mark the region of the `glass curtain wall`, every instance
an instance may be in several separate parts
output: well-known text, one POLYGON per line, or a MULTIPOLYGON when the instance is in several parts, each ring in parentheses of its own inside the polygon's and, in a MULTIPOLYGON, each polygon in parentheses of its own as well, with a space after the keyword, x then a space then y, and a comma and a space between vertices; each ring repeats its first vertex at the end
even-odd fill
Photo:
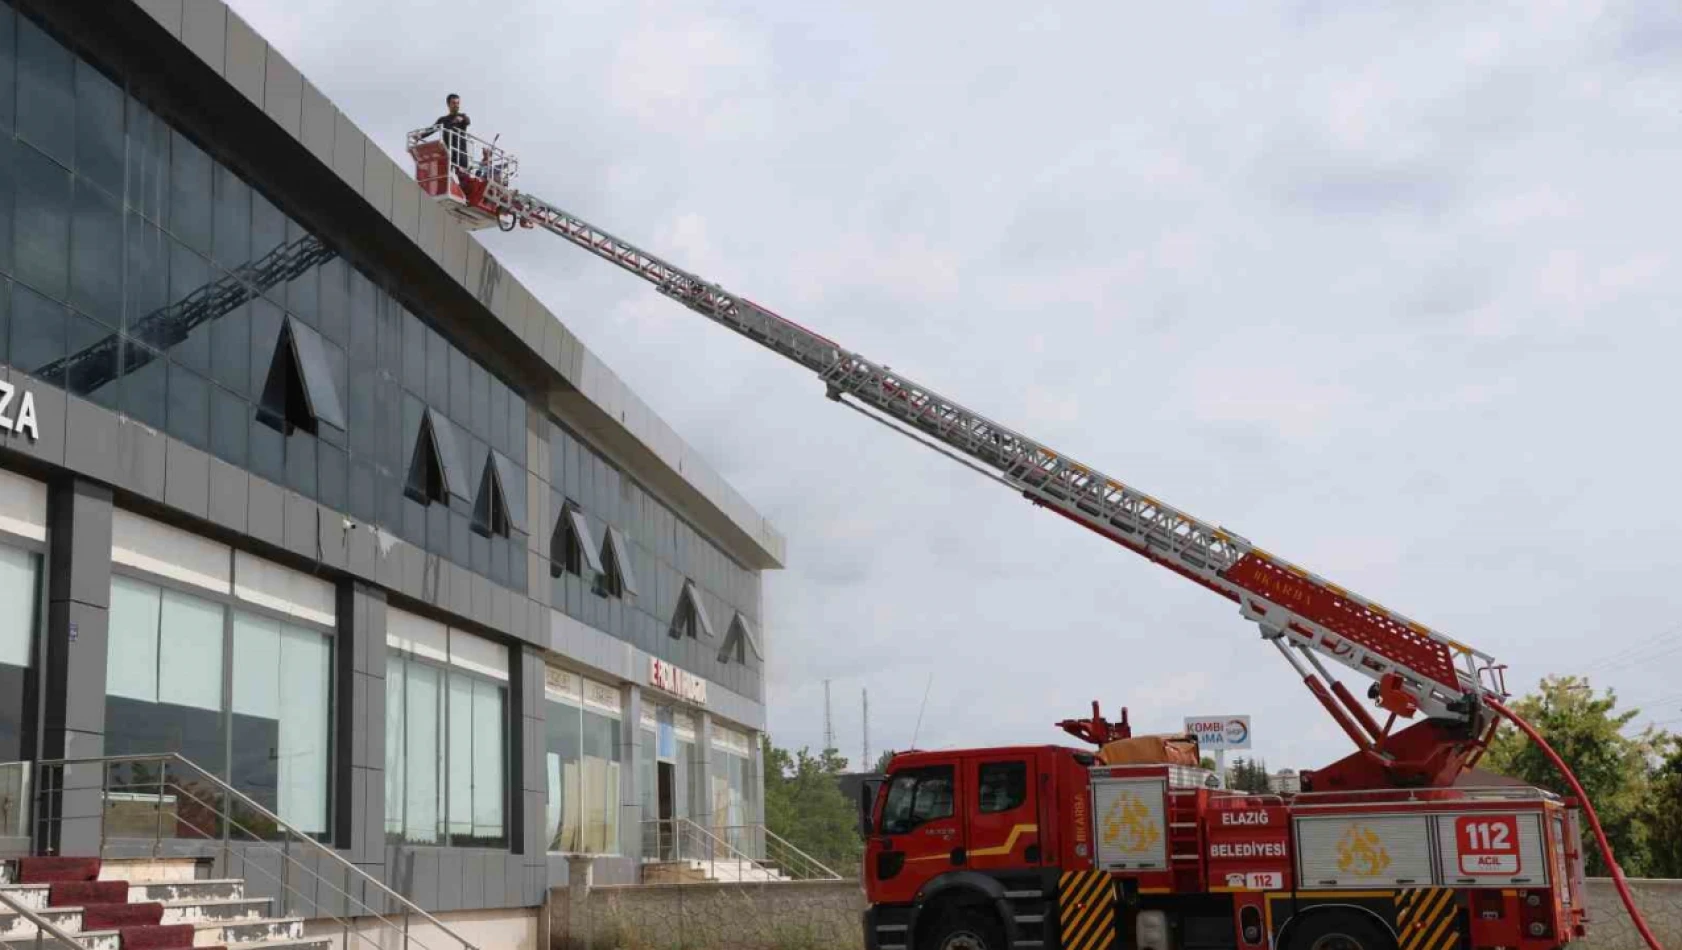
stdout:
MULTIPOLYGON (((109 616, 105 748, 112 755, 176 752, 234 787, 306 834, 324 836, 329 828, 332 701, 332 638, 327 632, 135 577, 113 576, 109 616)), ((215 836, 220 826, 211 808, 221 808, 219 794, 186 774, 171 774, 165 804, 175 809, 177 837, 215 836)), ((156 769, 127 768, 109 807, 117 827, 150 837, 154 829, 144 826, 158 795, 156 769), (139 825, 123 821, 128 811, 139 825)), ((234 816, 249 832, 267 836, 276 831, 255 814, 242 812, 234 816)))
POLYGON ((386 830, 389 841, 411 844, 486 847, 506 847, 507 655, 502 647, 478 637, 398 611, 388 611, 389 641, 387 676, 386 830))

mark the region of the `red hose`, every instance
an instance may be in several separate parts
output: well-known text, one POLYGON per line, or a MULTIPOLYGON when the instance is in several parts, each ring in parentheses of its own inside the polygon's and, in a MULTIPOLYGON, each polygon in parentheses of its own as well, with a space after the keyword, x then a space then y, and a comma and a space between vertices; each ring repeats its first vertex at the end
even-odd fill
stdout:
POLYGON ((1569 785, 1581 805, 1608 865, 1616 889, 1635 926, 1651 950, 1664 950, 1635 905, 1624 876, 1591 802, 1575 776, 1555 750, 1547 743, 1537 730, 1499 701, 1486 697, 1489 705, 1521 731, 1545 754, 1569 785))

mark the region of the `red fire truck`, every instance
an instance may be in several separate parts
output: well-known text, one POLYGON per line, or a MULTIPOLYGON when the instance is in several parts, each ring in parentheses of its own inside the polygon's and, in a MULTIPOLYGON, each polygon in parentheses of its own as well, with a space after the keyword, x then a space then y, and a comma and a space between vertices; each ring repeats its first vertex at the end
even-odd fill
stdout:
MULTIPOLYGON (((1287 798, 1237 794, 1210 787, 1210 775, 1180 764, 1104 765, 1107 744, 1132 738, 1125 719, 1113 726, 1098 715, 1060 725, 1101 748, 1099 753, 1047 747, 898 755, 869 807, 866 938, 871 950, 1135 947, 1139 950, 1279 947, 1288 950, 1535 950, 1562 945, 1584 931, 1580 857, 1573 808, 1580 805, 1635 923, 1652 950, 1660 950, 1635 907, 1592 808, 1569 771, 1535 731, 1507 707, 1502 666, 1485 653, 1264 550, 1228 528, 1195 517, 607 232, 513 185, 519 164, 494 143, 463 136, 454 156, 420 129, 407 141, 424 191, 467 228, 544 229, 642 279, 673 300, 819 376, 829 398, 950 457, 1043 507, 1222 596, 1284 657, 1355 747, 1349 756, 1304 777, 1304 793, 1287 798), (1555 763, 1580 800, 1563 801, 1536 789, 1466 789, 1455 782, 1479 759, 1503 718, 1528 735, 1555 763), (1384 722, 1327 669, 1332 663, 1372 681, 1367 694, 1384 722)), ((920 487, 938 498, 942 484, 920 487)))
POLYGON ((1536 950, 1558 947, 1583 932, 1582 863, 1574 810, 1566 802, 1538 789, 1455 787, 1263 795, 1221 790, 1208 770, 1165 764, 1104 766, 1093 753, 1054 746, 901 753, 865 797, 866 950, 1002 950, 1008 948, 1207 950, 1453 950, 1496 947, 1536 950))

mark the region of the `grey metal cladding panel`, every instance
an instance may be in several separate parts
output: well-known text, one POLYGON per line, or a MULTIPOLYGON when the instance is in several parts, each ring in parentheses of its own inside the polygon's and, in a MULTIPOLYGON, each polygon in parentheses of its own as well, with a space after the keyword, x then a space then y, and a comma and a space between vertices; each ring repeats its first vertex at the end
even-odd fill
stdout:
POLYGON ((524 614, 522 609, 518 614, 521 622, 516 627, 514 604, 519 595, 499 585, 493 585, 490 624, 493 628, 513 636, 523 639, 523 626, 524 614))
MULTIPOLYGON (((59 601, 48 604, 49 624, 56 629, 68 629, 68 624, 75 624, 77 632, 76 648, 92 656, 103 656, 107 648, 108 608, 71 601, 59 601)), ((48 725, 93 734, 101 734, 105 731, 104 702, 78 702, 73 700, 61 704, 49 704, 48 725), (63 722, 54 722, 55 715, 62 708, 63 722)), ((106 670, 104 661, 96 662, 71 662, 67 664, 65 690, 69 697, 91 698, 105 696, 106 670)))
POLYGON ((461 907, 465 909, 479 909, 485 907, 485 879, 487 866, 492 863, 501 863, 501 854, 469 853, 466 857, 463 867, 460 901, 461 907))
POLYGON ((351 679, 352 700, 351 747, 351 764, 365 766, 370 764, 369 735, 370 731, 363 713, 368 709, 370 700, 368 679, 365 675, 353 673, 351 679))
POLYGON ((363 187, 365 162, 368 143, 366 138, 350 119, 341 112, 336 114, 336 126, 333 143, 333 168, 338 175, 360 193, 363 187))
POLYGON ((272 46, 266 48, 265 62, 264 103, 265 112, 278 124, 295 138, 300 137, 300 128, 304 82, 298 70, 272 46))
POLYGON ((498 479, 508 506, 510 522, 523 529, 527 528, 527 497, 529 489, 526 471, 507 457, 493 449, 490 453, 498 479))
POLYGON ((67 440, 65 465, 91 478, 113 484, 117 479, 117 433, 120 421, 117 415, 97 405, 74 396, 68 396, 66 412, 67 440))
POLYGON ((321 338, 314 329, 288 316, 286 323, 293 346, 293 352, 303 379, 305 392, 310 404, 310 411, 316 419, 342 431, 346 428, 343 405, 336 387, 321 338))
MULTIPOLYGON (((66 456, 67 396, 63 391, 51 386, 32 385, 31 377, 12 369, 10 375, 18 389, 29 388, 33 393, 37 422, 37 438, 33 440, 14 434, 3 443, 8 448, 21 454, 57 465, 64 464, 66 456)), ((23 394, 14 395, 14 405, 7 410, 14 419, 23 394)))
POLYGON ((448 273, 459 283, 466 285, 467 246, 472 242, 466 230, 447 218, 443 230, 442 258, 440 262, 448 273))
POLYGON ((385 727, 385 713, 387 698, 387 685, 385 677, 359 673, 358 677, 365 681, 368 705, 359 728, 366 733, 364 759, 354 764, 376 769, 383 769, 388 751, 385 727))
POLYGON ((314 556, 317 538, 317 507, 315 502, 300 494, 284 489, 283 494, 283 544, 287 550, 306 558, 314 556))
POLYGON ((263 106, 264 98, 267 44, 234 10, 228 10, 226 15, 227 27, 225 50, 226 63, 223 73, 226 80, 256 105, 263 106))
POLYGON ((426 411, 428 424, 444 475, 448 493, 465 501, 470 500, 472 487, 459 450, 453 426, 435 410, 429 407, 426 411))
POLYGON ((306 80, 302 84, 302 110, 299 139, 308 150, 325 165, 331 167, 333 160, 333 142, 337 121, 337 109, 313 84, 306 80))
POLYGON ((468 239, 465 243, 466 256, 461 283, 483 304, 488 304, 489 298, 488 288, 494 281, 494 263, 477 240, 468 239))
POLYGON ((621 530, 610 525, 607 530, 612 542, 614 552, 618 559, 621 575, 622 584, 626 592, 634 596, 638 595, 639 591, 632 567, 633 553, 621 530))
POLYGON ((165 503, 200 518, 208 518, 210 455, 172 438, 166 445, 166 470, 165 503))
POLYGON ((347 519, 336 511, 325 506, 318 506, 318 515, 316 523, 317 545, 316 559, 332 569, 343 570, 347 569, 348 557, 347 547, 350 531, 345 525, 347 519))
POLYGON ((404 236, 418 243, 419 207, 424 194, 410 178, 406 169, 400 168, 397 177, 392 181, 391 218, 393 223, 404 236))
MULTIPOLYGON (((49 598, 57 600, 67 599, 102 608, 108 606, 110 589, 110 555, 112 532, 112 495, 106 486, 79 480, 62 482, 49 487, 49 512, 53 522, 49 548, 49 598), (64 521, 68 518, 68 535, 64 521)), ((103 644, 94 652, 103 657, 103 644)), ((104 693, 86 694, 100 697, 104 693)))
POLYGON ((422 902, 422 906, 435 911, 450 911, 461 909, 462 880, 466 854, 453 848, 436 849, 436 896, 433 903, 429 904, 422 902))
POLYGON ((493 907, 503 906, 506 902, 506 880, 509 857, 505 855, 496 855, 485 862, 482 895, 483 902, 482 906, 493 907))
POLYGON ((209 460, 209 490, 208 517, 217 524, 243 533, 247 531, 249 473, 212 456, 209 460))
POLYGON ((165 438, 163 434, 132 420, 122 419, 118 429, 118 484, 130 490, 156 500, 162 501, 166 469, 165 438))
POLYGON ((347 569, 353 574, 365 580, 376 582, 380 581, 379 571, 380 561, 377 540, 372 526, 359 524, 356 528, 350 531, 347 544, 347 569))
POLYGON ((285 539, 285 490, 256 476, 249 476, 248 533, 253 537, 276 546, 283 546, 285 539))
POLYGON ((225 47, 227 35, 227 6, 220 0, 184 0, 180 38, 184 44, 220 75, 225 72, 225 47))
POLYGON ((396 165, 373 142, 368 142, 365 147, 364 166, 362 176, 362 192, 365 199, 383 216, 389 219, 393 218, 392 205, 393 180, 398 173, 396 165))
POLYGON ((346 897, 349 892, 350 871, 337 861, 323 859, 315 870, 321 878, 317 881, 316 906, 318 915, 340 917, 351 911, 359 910, 353 902, 346 897))
POLYGON ((183 4, 182 0, 136 0, 137 4, 148 14, 156 20, 173 36, 180 38, 182 34, 183 4))

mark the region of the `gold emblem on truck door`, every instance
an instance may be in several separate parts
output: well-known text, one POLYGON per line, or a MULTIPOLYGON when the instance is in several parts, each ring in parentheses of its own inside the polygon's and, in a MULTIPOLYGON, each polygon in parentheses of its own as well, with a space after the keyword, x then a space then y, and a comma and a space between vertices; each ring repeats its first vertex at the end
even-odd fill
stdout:
POLYGON ((1390 867, 1391 859, 1380 837, 1369 828, 1358 824, 1350 827, 1339 840, 1337 846, 1339 870, 1357 877, 1377 877, 1390 867))
POLYGON ((1161 839, 1161 833, 1147 806, 1130 792, 1123 792, 1114 799, 1104 814, 1102 822, 1104 844, 1124 853, 1137 854, 1147 852, 1161 839))

